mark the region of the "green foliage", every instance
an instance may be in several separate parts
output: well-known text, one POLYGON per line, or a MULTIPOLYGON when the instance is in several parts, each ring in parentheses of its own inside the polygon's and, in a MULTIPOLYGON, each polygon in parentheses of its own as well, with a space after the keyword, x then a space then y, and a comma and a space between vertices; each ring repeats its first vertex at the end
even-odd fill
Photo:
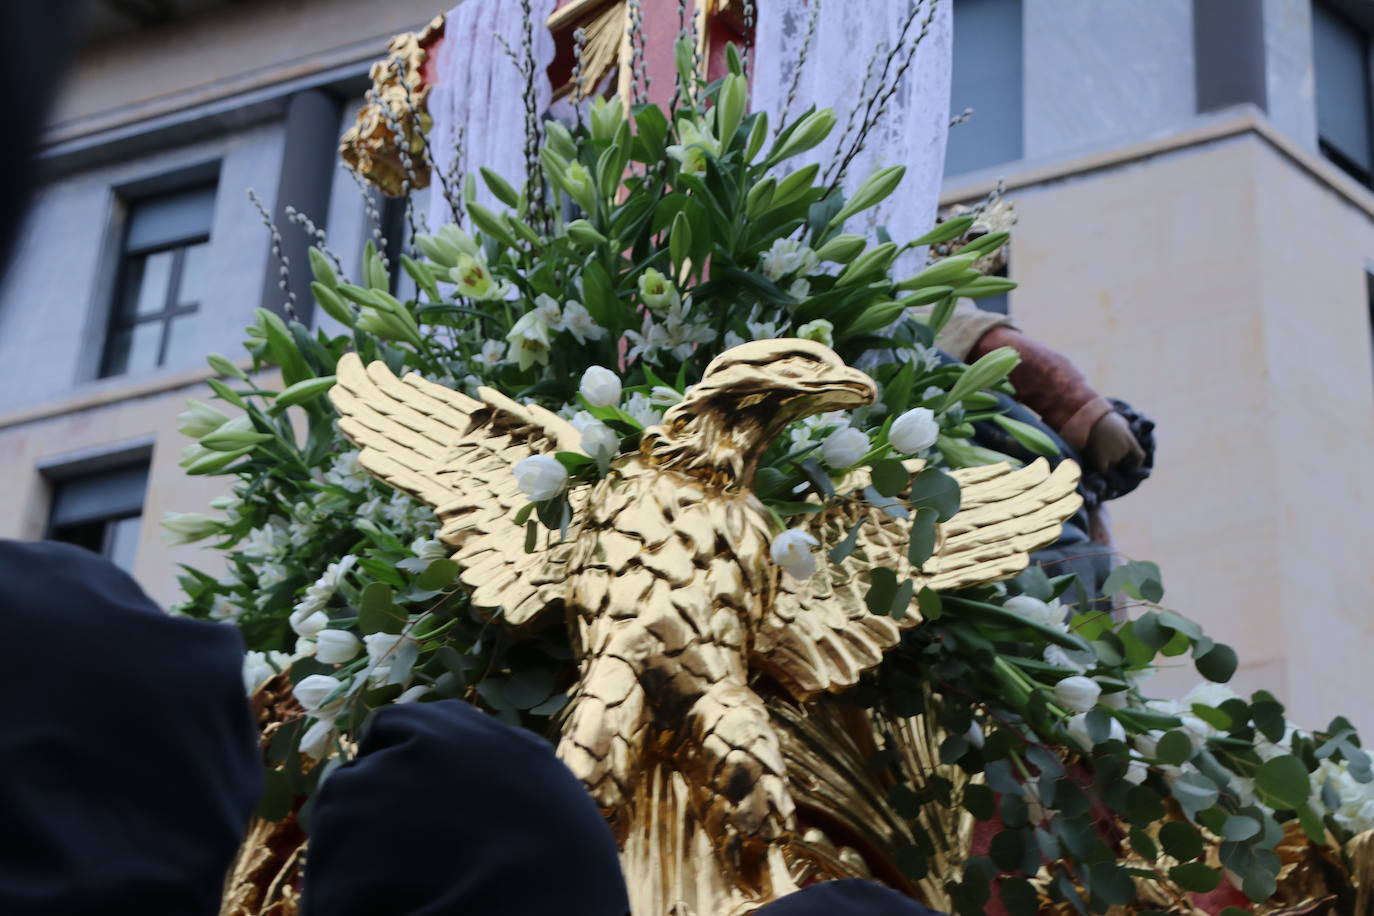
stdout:
MULTIPOLYGON (((221 578, 186 569, 182 613, 237 623, 250 647, 255 682, 276 670, 338 677, 342 709, 334 719, 297 720, 276 733, 262 814, 279 817, 320 778, 296 752, 320 724, 328 738, 356 734, 370 711, 393 702, 462 697, 511 722, 549 732, 576 676, 563 624, 515 634, 471 608, 430 509, 373 481, 337 429, 327 397, 337 361, 346 351, 471 392, 480 384, 603 428, 627 455, 726 347, 754 338, 805 335, 833 346, 848 363, 867 365, 884 403, 794 424, 763 457, 754 489, 779 522, 819 511, 847 472, 868 468, 867 503, 912 525, 906 558, 919 570, 960 508, 960 487, 948 470, 1003 458, 969 443, 973 421, 991 418, 1033 453, 1055 453, 1039 430, 998 415, 993 391, 1007 391, 1017 353, 998 349, 969 366, 939 364, 930 347, 958 297, 977 297, 1005 287, 972 267, 1007 238, 993 233, 904 279, 901 253, 913 246, 961 239, 973 218, 952 219, 904 246, 846 232, 846 221, 897 191, 903 169, 880 169, 848 199, 812 164, 786 172, 778 165, 821 142, 836 122, 830 111, 811 111, 771 135, 766 114, 749 112, 740 65, 722 82, 690 85, 674 112, 599 100, 576 132, 550 124, 531 187, 547 187, 548 200, 532 201, 488 168, 480 176, 504 210, 467 203, 469 231, 449 225, 404 241, 409 252, 393 265, 370 243, 354 280, 321 250, 310 256, 315 300, 346 332, 331 336, 260 310, 244 341, 253 372, 215 354, 212 388, 223 409, 193 404, 182 427, 195 440, 182 461, 187 473, 224 476, 234 494, 216 503, 220 517, 186 517, 168 526, 182 539, 214 538, 228 569, 221 578), (914 477, 887 440, 894 419, 913 409, 929 410, 940 436, 914 477), (616 403, 593 407, 579 382, 591 366, 609 368, 624 389, 616 403), (830 468, 826 441, 847 425, 868 439, 866 454, 830 468), (912 305, 934 306, 925 321, 907 312, 912 305)), ((1062 603, 1074 580, 1032 568, 1012 581, 946 594, 878 567, 860 585, 871 613, 900 619, 918 609, 923 620, 847 700, 901 716, 934 715, 945 730, 937 768, 922 781, 882 762, 888 800, 908 830, 896 847, 897 865, 913 880, 926 875, 936 846, 926 808, 961 806, 980 821, 1002 818, 986 857, 973 858, 946 886, 957 911, 981 913, 994 890, 1010 913, 1037 912, 1038 893, 1019 875, 1056 861, 1049 895, 1087 913, 1130 902, 1138 880, 1169 881, 1189 891, 1215 887, 1220 874, 1202 861, 1202 827, 1222 839, 1221 858, 1254 900, 1272 892, 1278 865, 1273 849, 1286 821, 1349 833, 1349 783, 1374 781, 1369 759, 1344 719, 1310 738, 1292 731, 1277 700, 1262 691, 1246 701, 1225 690, 1239 659, 1181 614, 1162 608, 1163 580, 1155 563, 1125 562, 1111 573, 1104 592, 1145 604, 1125 620, 1062 603), (1149 700, 1139 684, 1156 665, 1188 653, 1209 684, 1181 702, 1149 700), (1148 869, 1121 868, 1094 818, 1104 810, 1119 820, 1148 869), (1087 713, 1065 709, 1054 687, 1078 674, 1093 679, 1104 695, 1087 713), (958 791, 952 776, 980 775, 958 791)), ((511 519, 531 550, 568 529, 569 501, 560 496, 521 508, 511 519)), ((609 472, 612 455, 558 452, 571 486, 589 486, 609 472)), ((832 564, 858 551, 865 521, 822 549, 832 564)))

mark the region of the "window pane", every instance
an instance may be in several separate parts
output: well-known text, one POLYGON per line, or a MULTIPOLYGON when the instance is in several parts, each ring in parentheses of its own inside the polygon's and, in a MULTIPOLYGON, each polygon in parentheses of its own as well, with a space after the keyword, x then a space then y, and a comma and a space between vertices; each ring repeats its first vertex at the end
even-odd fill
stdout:
POLYGON ((103 554, 115 564, 126 572, 132 573, 137 552, 138 542, 141 530, 141 515, 109 521, 106 525, 103 554))
POLYGON ((147 487, 148 467, 144 463, 101 472, 55 480, 51 514, 51 525, 62 527, 83 524, 93 520, 139 513, 143 505, 147 487))
POLYGON ((1022 0, 956 0, 953 6, 953 30, 951 96, 951 116, 956 116, 969 107, 975 111, 970 119, 949 129, 945 174, 954 175, 1021 159, 1023 145, 1022 0))
POLYGON ((149 370, 157 367, 163 324, 159 319, 141 323, 133 327, 115 332, 112 336, 106 374, 110 375, 149 370))
POLYGON ((1360 169, 1371 172, 1371 148, 1369 74, 1365 37, 1356 27, 1324 4, 1313 5, 1313 51, 1316 80, 1318 131, 1321 140, 1360 169))
POLYGON ((198 323, 198 312, 193 312, 173 318, 169 324, 168 339, 164 364, 176 364, 196 361, 201 354, 196 351, 196 331, 198 323))
POLYGON ((131 263, 131 268, 139 276, 135 315, 140 317, 163 312, 166 307, 174 255, 174 251, 165 251, 154 254, 142 259, 140 269, 138 260, 131 263))
POLYGON ((176 305, 197 305, 201 303, 205 286, 209 246, 207 242, 185 247, 179 291, 176 300, 176 305))
POLYGON ((134 251, 210 235, 216 188, 209 186, 174 193, 138 201, 130 208, 125 250, 134 251))

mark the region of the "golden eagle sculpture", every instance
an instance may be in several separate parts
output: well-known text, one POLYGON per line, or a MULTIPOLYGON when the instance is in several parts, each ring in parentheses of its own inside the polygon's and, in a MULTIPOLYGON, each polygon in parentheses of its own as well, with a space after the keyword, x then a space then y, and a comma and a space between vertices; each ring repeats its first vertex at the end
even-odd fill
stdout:
POLYGON ((870 404, 877 395, 873 381, 818 343, 795 338, 746 343, 717 356, 685 398, 643 434, 638 453, 617 458, 602 481, 569 492, 573 517, 564 537, 552 531, 530 552, 514 516, 525 503, 511 468, 525 456, 577 450, 581 437, 569 423, 546 409, 517 403, 487 387, 471 398, 415 375, 397 379, 380 361, 365 367, 355 354, 342 358, 331 394, 344 433, 361 448, 360 462, 372 474, 434 507, 474 603, 517 627, 551 612, 566 616, 581 674, 565 716, 558 753, 601 805, 619 838, 636 916, 743 914, 811 879, 884 873, 882 813, 845 759, 869 752, 873 722, 827 710, 820 698, 850 689, 920 617, 914 605, 901 621, 866 610, 867 571, 880 566, 940 590, 1011 576, 1026 566, 1029 551, 1052 541, 1078 505, 1076 465, 1065 461, 1052 473, 1043 460, 1019 470, 999 465, 954 472, 962 487, 962 510, 939 529, 935 554, 918 570, 907 561, 909 522, 845 496, 867 485, 866 471, 851 475, 837 488, 841 497, 807 518, 822 549, 838 543, 865 514, 855 551, 801 582, 770 560, 771 516, 752 491, 756 469, 768 446, 790 423, 814 414, 870 404))

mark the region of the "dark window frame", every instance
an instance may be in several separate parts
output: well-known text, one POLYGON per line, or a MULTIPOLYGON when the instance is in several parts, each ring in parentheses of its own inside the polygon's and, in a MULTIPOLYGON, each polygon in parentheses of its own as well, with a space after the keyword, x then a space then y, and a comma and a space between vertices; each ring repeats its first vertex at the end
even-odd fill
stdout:
POLYGON ((114 561, 120 560, 114 553, 118 523, 137 518, 141 529, 146 515, 151 462, 151 447, 140 445, 39 468, 51 490, 43 538, 82 546, 114 561), (139 490, 136 501, 130 497, 129 486, 130 475, 138 482, 139 490), (92 508, 90 486, 93 482, 102 495, 92 508), (85 492, 63 499, 66 487, 84 488, 85 492), (100 544, 93 544, 89 536, 98 532, 100 544))
POLYGON ((131 332, 142 325, 160 323, 157 357, 153 369, 160 369, 166 365, 168 344, 172 334, 172 323, 176 318, 199 312, 202 302, 178 303, 187 253, 192 247, 209 243, 211 230, 143 245, 131 245, 130 240, 137 210, 140 206, 170 197, 217 189, 218 175, 209 180, 201 180, 123 201, 126 214, 116 255, 118 260, 103 341, 98 378, 115 377, 129 373, 127 352, 123 357, 124 365, 116 366, 114 344, 119 334, 131 332), (137 298, 142 285, 142 274, 137 290, 128 288, 135 270, 143 271, 153 255, 173 252, 166 291, 161 309, 141 316, 137 311, 137 298))
MULTIPOLYGON (((1314 18, 1319 7, 1332 17, 1347 26, 1359 36, 1366 105, 1364 115, 1368 129, 1370 169, 1360 165, 1322 134, 1320 104, 1316 103, 1317 146, 1320 153, 1344 172, 1364 186, 1374 188, 1374 37, 1371 33, 1374 23, 1367 12, 1361 15, 1341 0, 1312 0, 1312 14, 1314 18)), ((1319 98, 1322 90, 1316 67, 1317 48, 1314 40, 1312 51, 1314 58, 1314 101, 1319 98)))

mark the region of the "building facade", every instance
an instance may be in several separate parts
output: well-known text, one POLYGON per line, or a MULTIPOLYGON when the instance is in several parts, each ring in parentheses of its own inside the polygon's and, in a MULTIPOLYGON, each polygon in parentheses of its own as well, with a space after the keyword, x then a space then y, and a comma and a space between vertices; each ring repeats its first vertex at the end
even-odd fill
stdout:
MULTIPOLYGON (((1266 688, 1289 701, 1291 718, 1316 727, 1339 710, 1374 728, 1357 697, 1374 691, 1374 607, 1374 497, 1365 469, 1374 466, 1374 381, 1370 321, 1374 263, 1374 139, 1369 54, 1374 22, 1359 4, 1313 0, 954 0, 953 111, 974 110, 950 135, 944 202, 974 202, 1002 182, 1019 215, 1008 272, 1020 285, 1005 303, 1021 328, 1072 356, 1102 393, 1127 399, 1159 422, 1155 477, 1112 507, 1115 544, 1127 556, 1160 562, 1167 600, 1240 652, 1239 690, 1266 688)), ((322 219, 334 249, 356 256, 370 230, 360 191, 335 162, 334 146, 365 90, 367 69, 393 33, 419 28, 437 12, 434 0, 302 0, 178 3, 182 15, 139 23, 115 11, 132 5, 90 0, 87 32, 42 152, 47 175, 0 297, 0 537, 63 537, 110 553, 163 604, 175 602, 177 562, 214 568, 213 551, 164 545, 155 521, 168 511, 203 511, 223 482, 182 474, 175 417, 188 397, 206 397, 206 352, 233 353, 255 307, 280 305, 276 266, 248 187, 276 214, 289 204, 322 219)), ((1194 678, 1183 669, 1163 676, 1185 686, 1194 678)))

